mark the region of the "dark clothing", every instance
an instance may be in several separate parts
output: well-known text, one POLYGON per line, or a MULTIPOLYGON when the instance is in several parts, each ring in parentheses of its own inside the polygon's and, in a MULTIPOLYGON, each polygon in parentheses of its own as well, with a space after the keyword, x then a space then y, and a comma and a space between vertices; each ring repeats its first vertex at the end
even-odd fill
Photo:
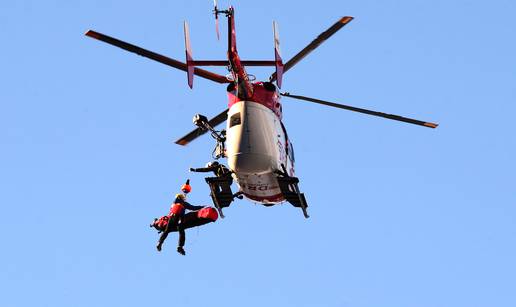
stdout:
POLYGON ((230 176, 231 172, 228 168, 221 164, 203 168, 198 168, 192 169, 192 171, 197 172, 212 172, 216 175, 214 176, 221 177, 230 176))
POLYGON ((178 246, 184 247, 186 237, 185 232, 185 231, 181 225, 180 221, 180 217, 176 215, 171 215, 168 223, 165 229, 160 236, 158 244, 161 246, 164 242, 168 236, 169 233, 177 229, 179 236, 178 246))
POLYGON ((214 204, 217 208, 219 210, 219 214, 223 217, 222 208, 228 207, 236 196, 232 193, 231 186, 233 182, 232 171, 225 166, 215 161, 210 163, 209 163, 207 167, 201 168, 191 168, 190 171, 197 172, 213 172, 215 175, 215 177, 210 177, 204 178, 210 187, 211 192, 210 194, 214 204))
POLYGON ((166 228, 162 233, 159 239, 159 245, 162 245, 168 236, 169 233, 177 229, 179 236, 178 246, 183 247, 185 243, 186 236, 185 231, 182 224, 182 220, 185 214, 185 210, 189 210, 193 211, 202 209, 205 206, 194 206, 190 204, 183 199, 177 197, 171 207, 169 215, 169 221, 166 228), (179 210, 175 210, 175 206, 177 209, 177 206, 183 207, 179 210), (177 211, 177 213, 173 213, 173 211, 177 211))
POLYGON ((183 200, 179 201, 174 202, 176 203, 179 203, 183 205, 186 210, 195 211, 195 210, 199 210, 205 207, 203 206, 196 206, 192 205, 189 203, 183 200))

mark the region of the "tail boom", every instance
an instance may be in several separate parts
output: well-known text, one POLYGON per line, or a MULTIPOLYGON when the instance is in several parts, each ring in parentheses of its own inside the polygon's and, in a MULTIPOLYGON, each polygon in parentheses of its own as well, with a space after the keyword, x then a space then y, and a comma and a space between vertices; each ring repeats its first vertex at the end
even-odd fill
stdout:
POLYGON ((241 61, 238 54, 237 50, 236 41, 236 35, 234 19, 234 11, 233 7, 229 7, 227 17, 228 15, 228 60, 230 64, 231 70, 234 80, 236 86, 238 90, 238 97, 243 100, 248 99, 253 96, 253 87, 250 81, 247 73, 244 66, 241 61))

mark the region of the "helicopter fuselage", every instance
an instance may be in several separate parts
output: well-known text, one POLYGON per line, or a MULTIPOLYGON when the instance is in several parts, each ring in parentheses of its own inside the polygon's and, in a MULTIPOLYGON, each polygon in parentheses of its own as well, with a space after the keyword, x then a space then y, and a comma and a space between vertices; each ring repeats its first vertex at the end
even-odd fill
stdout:
POLYGON ((285 199, 279 188, 277 177, 277 171, 282 170, 284 166, 289 176, 294 176, 294 161, 293 148, 281 119, 281 109, 280 98, 274 87, 264 87, 262 82, 253 84, 253 96, 248 100, 240 100, 234 91, 228 92, 229 100, 229 108, 227 124, 227 146, 226 153, 229 167, 233 172, 233 176, 240 187, 240 191, 249 199, 266 205, 278 203, 284 201, 285 199))

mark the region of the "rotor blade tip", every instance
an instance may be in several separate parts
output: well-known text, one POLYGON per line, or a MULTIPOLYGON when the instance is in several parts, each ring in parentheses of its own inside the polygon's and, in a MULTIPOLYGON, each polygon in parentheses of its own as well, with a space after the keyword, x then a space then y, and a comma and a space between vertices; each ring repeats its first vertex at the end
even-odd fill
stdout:
POLYGON ((425 121, 424 126, 432 128, 436 128, 439 126, 437 125, 439 124, 426 122, 425 121))
POLYGON ((93 38, 98 38, 99 36, 96 32, 92 30, 89 30, 85 32, 85 35, 93 38))
POLYGON ((351 19, 352 21, 354 17, 349 16, 345 16, 341 18, 339 22, 343 24, 345 24, 351 21, 351 19))

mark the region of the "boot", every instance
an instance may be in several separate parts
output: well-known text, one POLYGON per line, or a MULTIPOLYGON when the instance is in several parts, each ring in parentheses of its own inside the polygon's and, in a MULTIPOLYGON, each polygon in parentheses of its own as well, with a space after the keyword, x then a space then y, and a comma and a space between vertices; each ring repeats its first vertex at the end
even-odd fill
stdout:
POLYGON ((155 227, 155 223, 156 223, 158 219, 156 218, 154 218, 153 224, 152 222, 149 226, 151 227, 149 228, 151 228, 155 227))
POLYGON ((186 255, 184 248, 182 246, 178 246, 177 248, 177 252, 181 254, 182 255, 186 255))

